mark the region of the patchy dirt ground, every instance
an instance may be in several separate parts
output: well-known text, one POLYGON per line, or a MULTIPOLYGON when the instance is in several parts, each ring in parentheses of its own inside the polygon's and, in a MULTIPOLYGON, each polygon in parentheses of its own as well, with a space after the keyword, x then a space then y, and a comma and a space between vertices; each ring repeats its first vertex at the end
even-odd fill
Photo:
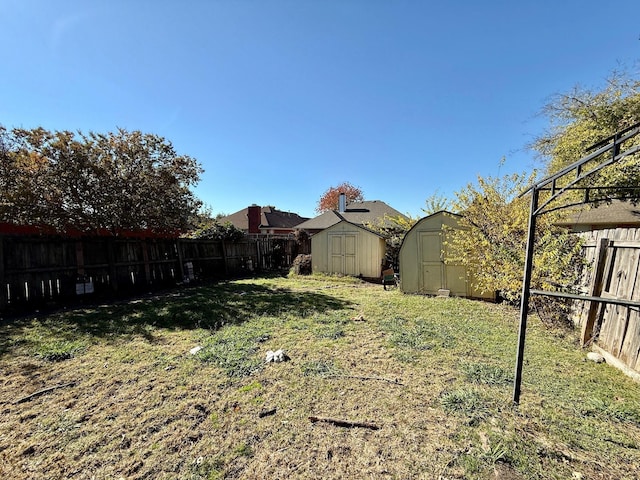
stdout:
POLYGON ((256 375, 235 381, 225 378, 217 369, 200 363, 187 353, 194 343, 180 334, 161 333, 151 341, 137 339, 122 345, 93 347, 83 356, 55 363, 21 357, 2 361, 0 450, 2 478, 215 478, 216 474, 228 478, 412 478, 417 471, 425 478, 436 478, 444 472, 456 450, 447 437, 456 427, 440 410, 429 406, 440 393, 446 374, 410 374, 391 358, 380 335, 363 329, 338 348, 330 344, 316 353, 321 357, 339 355, 350 368, 349 376, 379 377, 400 382, 356 378, 304 376, 300 365, 309 358, 302 349, 290 349, 291 362, 270 364, 256 375), (308 420, 310 415, 374 423, 380 429, 348 428, 308 420), (21 397, 57 385, 65 385, 17 404, 21 397))
MULTIPOLYGON (((413 479, 636 478, 640 430, 638 423, 601 423, 600 415, 608 405, 589 407, 589 421, 572 420, 582 412, 564 399, 547 410, 543 381, 561 393, 572 386, 568 368, 592 368, 573 357, 527 386, 520 411, 509 407, 510 386, 501 382, 486 386, 471 384, 460 369, 464 361, 476 366, 502 362, 510 369, 511 324, 501 318, 505 311, 498 306, 412 298, 370 286, 354 289, 339 285, 325 290, 324 296, 302 298, 313 286, 292 286, 290 290, 260 286, 261 297, 254 297, 246 284, 211 301, 238 316, 259 301, 265 308, 262 315, 244 319, 233 328, 216 319, 217 330, 161 324, 161 315, 176 318, 168 305, 187 312, 187 307, 174 298, 165 304, 128 305, 99 315, 87 311, 82 332, 90 331, 86 345, 73 356, 58 355, 55 362, 34 354, 34 345, 46 343, 46 332, 56 336, 63 327, 46 329, 47 321, 36 327, 26 320, 0 327, 5 340, 0 351, 0 479, 256 479, 271 478, 348 479, 413 479), (195 345, 216 345, 216 356, 232 356, 237 348, 231 341, 251 326, 255 341, 250 357, 259 365, 251 375, 237 377, 204 356, 188 353, 195 345), (266 351, 287 348, 289 362, 259 364, 266 351), (310 416, 371 424, 349 428, 329 422, 311 422, 310 416), (607 438, 601 438, 600 425, 612 425, 607 438), (305 307, 298 316, 289 304, 297 302, 305 307), (277 296, 286 294, 278 308, 272 308, 277 296), (125 328, 122 321, 137 322, 136 328, 125 328), (424 317, 421 324, 406 319, 424 317), (229 337, 218 336, 229 327, 229 337), (608 448, 598 458, 599 446, 608 448), (482 323, 481 314, 494 323, 482 323), (99 321, 108 327, 94 328, 99 321)), ((639 389, 613 375, 611 391, 637 398, 639 389)), ((220 314, 203 304, 213 293, 204 291, 197 299, 209 318, 220 314)), ((617 410, 616 415, 635 415, 635 410, 617 410)), ((535 356, 530 356, 531 366, 540 370, 535 356)), ((190 304, 189 318, 199 310, 190 304)))

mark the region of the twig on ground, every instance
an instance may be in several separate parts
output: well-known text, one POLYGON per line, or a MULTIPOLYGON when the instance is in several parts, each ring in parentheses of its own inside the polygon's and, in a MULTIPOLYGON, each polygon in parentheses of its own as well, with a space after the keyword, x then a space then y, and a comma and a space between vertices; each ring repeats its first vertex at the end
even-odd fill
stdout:
POLYGON ((445 479, 444 475, 448 468, 452 466, 458 457, 461 452, 456 452, 456 454, 452 455, 448 462, 442 468, 439 477, 438 475, 438 479, 445 479))
POLYGON ((359 427, 360 428, 366 428, 379 431, 380 427, 372 423, 366 422, 356 422, 340 419, 326 417, 308 416, 309 420, 313 423, 320 422, 330 423, 339 426, 349 428, 359 427))
POLYGON ((325 377, 332 378, 346 378, 364 380, 374 380, 383 381, 394 384, 399 385, 405 385, 397 380, 399 379, 389 379, 381 377, 371 376, 360 376, 348 375, 334 374, 330 374, 325 377))
POLYGON ((14 401, 13 403, 16 404, 22 403, 30 400, 35 397, 56 389, 68 387, 75 386, 75 382, 68 382, 70 383, 56 385, 37 391, 31 394, 14 401))

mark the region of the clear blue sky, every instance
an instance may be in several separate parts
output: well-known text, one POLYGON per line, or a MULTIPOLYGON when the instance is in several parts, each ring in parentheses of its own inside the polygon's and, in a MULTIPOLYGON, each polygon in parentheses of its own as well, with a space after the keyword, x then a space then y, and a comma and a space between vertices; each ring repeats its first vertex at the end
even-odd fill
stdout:
POLYGON ((120 127, 160 135, 171 141, 178 152, 197 158, 206 170, 195 193, 216 212, 232 213, 256 202, 313 217, 318 198, 329 187, 346 180, 360 187, 368 200, 380 199, 404 213, 420 216, 426 198, 435 192, 449 197, 478 176, 493 176, 535 168, 537 160, 525 146, 548 125, 537 113, 553 94, 566 92, 576 85, 601 89, 607 76, 622 64, 637 69, 640 52, 640 1, 636 0, 482 0, 435 1, 421 0, 93 0, 0 0, 0 122, 3 126, 108 132, 120 127))

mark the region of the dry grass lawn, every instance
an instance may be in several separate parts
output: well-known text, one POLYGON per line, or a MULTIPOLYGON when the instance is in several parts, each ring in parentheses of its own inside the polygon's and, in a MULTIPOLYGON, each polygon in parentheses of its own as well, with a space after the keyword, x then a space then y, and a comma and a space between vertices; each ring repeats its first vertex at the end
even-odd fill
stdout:
POLYGON ((162 296, 30 318, 7 320, 0 325, 0 477, 15 479, 257 479, 274 478, 345 479, 499 479, 605 479, 640 478, 640 387, 607 365, 585 362, 570 333, 548 330, 533 318, 527 345, 522 402, 518 408, 511 407, 511 382, 517 331, 517 312, 510 307, 463 300, 409 296, 355 280, 321 277, 242 280, 182 290, 162 296), (291 361, 264 364, 265 352, 285 348, 291 361), (309 420, 312 415, 366 424, 351 427, 309 420), (188 351, 196 346, 204 347, 196 355, 188 351))

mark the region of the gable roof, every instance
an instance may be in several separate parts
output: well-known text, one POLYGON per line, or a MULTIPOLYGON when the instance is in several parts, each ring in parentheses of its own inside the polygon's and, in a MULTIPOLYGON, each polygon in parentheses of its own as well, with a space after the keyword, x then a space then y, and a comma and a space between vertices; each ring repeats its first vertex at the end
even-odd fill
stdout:
MULTIPOLYGON (((307 217, 300 217, 297 213, 281 211, 272 206, 261 207, 260 216, 260 228, 292 228, 308 219, 307 217)), ((239 229, 245 230, 249 230, 249 207, 219 219, 220 224, 229 222, 239 229)))
POLYGON ((384 202, 379 200, 355 202, 348 205, 344 212, 339 212, 335 210, 327 211, 318 216, 297 225, 295 229, 321 230, 329 227, 343 220, 358 225, 363 225, 367 223, 374 223, 385 218, 385 216, 395 217, 399 216, 405 218, 407 217, 384 202))
POLYGON ((365 232, 369 233, 382 239, 386 238, 380 233, 370 229, 363 225, 350 222, 346 220, 341 220, 324 230, 329 230, 333 228, 337 228, 341 225, 350 225, 365 232))
POLYGON ((309 219, 306 217, 301 217, 296 213, 280 211, 270 206, 262 207, 261 218, 261 227, 288 228, 292 228, 309 219))

